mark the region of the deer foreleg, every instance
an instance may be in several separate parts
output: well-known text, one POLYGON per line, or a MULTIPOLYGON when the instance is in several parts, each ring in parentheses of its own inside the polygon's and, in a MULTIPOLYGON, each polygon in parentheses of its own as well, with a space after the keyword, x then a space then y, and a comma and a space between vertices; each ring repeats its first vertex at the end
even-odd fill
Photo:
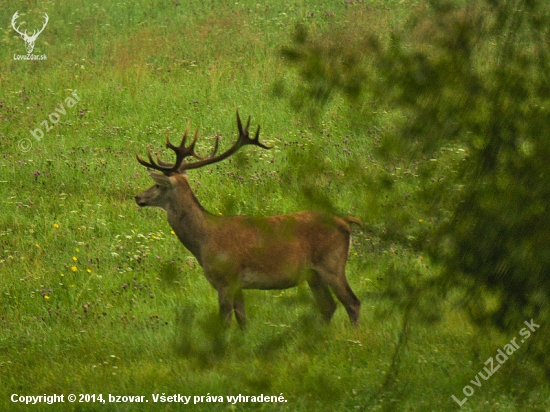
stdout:
POLYGON ((240 289, 234 294, 234 299, 233 306, 236 318, 242 330, 246 327, 246 314, 245 309, 244 298, 242 289, 240 289))
POLYGON ((222 321, 228 327, 230 326, 232 319, 232 315, 234 304, 234 296, 227 287, 217 289, 218 293, 219 309, 220 317, 222 321))

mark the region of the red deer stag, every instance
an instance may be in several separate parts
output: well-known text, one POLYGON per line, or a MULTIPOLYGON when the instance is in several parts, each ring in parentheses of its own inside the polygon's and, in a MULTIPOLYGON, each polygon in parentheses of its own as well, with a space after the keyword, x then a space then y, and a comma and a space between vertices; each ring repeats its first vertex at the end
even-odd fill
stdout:
POLYGON ((198 156, 194 150, 198 135, 198 127, 191 143, 186 147, 189 121, 180 146, 176 147, 167 139, 166 146, 176 153, 175 164, 164 163, 159 158, 155 163, 148 149, 149 162, 144 161, 136 153, 137 161, 147 167, 155 185, 134 197, 138 206, 156 206, 166 210, 168 222, 182 243, 196 258, 202 267, 206 278, 218 293, 220 315, 229 327, 233 310, 240 326, 244 328, 246 320, 243 289, 284 289, 296 286, 303 281, 307 280, 325 321, 329 322, 336 308, 336 304, 331 294, 331 289, 345 307, 352 323, 356 324, 359 316, 360 302, 349 286, 345 274, 345 268, 350 240, 350 223, 361 225, 360 219, 352 217, 339 217, 316 211, 307 211, 270 217, 216 216, 206 211, 196 198, 189 184, 186 171, 215 163, 226 159, 245 145, 254 145, 266 149, 271 149, 259 142, 260 126, 253 139, 249 137, 250 116, 244 130, 237 110, 238 140, 226 151, 216 156, 218 141, 210 157, 205 158, 198 156), (195 157, 195 162, 185 162, 187 157, 195 157))

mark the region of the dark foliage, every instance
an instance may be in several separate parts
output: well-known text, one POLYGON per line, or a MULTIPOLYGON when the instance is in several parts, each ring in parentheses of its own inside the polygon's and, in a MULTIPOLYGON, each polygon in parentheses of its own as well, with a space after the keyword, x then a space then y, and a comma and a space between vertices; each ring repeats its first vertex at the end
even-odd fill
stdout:
MULTIPOLYGON (((384 169, 376 177, 378 185, 373 185, 371 178, 365 190, 378 190, 384 206, 376 218, 385 223, 390 239, 427 256, 439 275, 414 283, 411 274, 388 274, 402 289, 394 291, 394 297, 403 301, 402 308, 409 308, 411 302, 435 307, 439 297, 458 292, 464 297, 463 304, 476 322, 516 333, 525 320, 533 319, 546 330, 550 322, 550 168, 550 4, 541 0, 479 0, 465 5, 437 0, 413 13, 403 29, 386 38, 372 32, 367 24, 359 24, 316 36, 299 26, 292 46, 283 50, 283 54, 304 79, 304 87, 289 97, 300 107, 309 107, 311 113, 320 110, 336 94, 342 94, 349 102, 353 116, 367 119, 359 127, 366 128, 374 110, 366 102, 374 101, 396 115, 393 129, 385 131, 374 156, 384 169), (406 164, 414 179, 407 180, 389 172, 396 161, 406 164), (403 195, 401 182, 415 187, 407 196, 409 208, 398 201, 403 195), (422 228, 417 224, 419 215, 425 220, 422 228)), ((531 352, 550 376, 550 358, 543 334, 529 343, 531 352)))

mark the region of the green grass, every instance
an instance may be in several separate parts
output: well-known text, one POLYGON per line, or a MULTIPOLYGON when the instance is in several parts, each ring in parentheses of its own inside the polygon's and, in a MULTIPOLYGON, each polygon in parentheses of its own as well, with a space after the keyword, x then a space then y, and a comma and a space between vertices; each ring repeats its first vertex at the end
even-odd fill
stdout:
MULTIPOLYGON (((252 2, 126 2, 59 2, 29 7, 9 0, 0 12, 3 21, 8 23, 16 9, 32 26, 41 24, 41 13, 48 12, 51 21, 37 40, 34 53, 48 55, 45 61, 13 61, 13 54, 25 54, 24 43, 5 22, 1 30, 0 67, 0 288, 0 409, 5 410, 136 410, 136 405, 125 403, 101 405, 86 403, 24 406, 10 402, 11 395, 82 394, 145 395, 149 401, 140 410, 185 410, 189 405, 153 403, 151 394, 178 394, 190 396, 284 395, 286 404, 223 403, 219 409, 448 411, 459 408, 450 396, 462 397, 462 390, 483 366, 483 362, 513 337, 474 329, 450 301, 438 324, 411 323, 397 361, 398 373, 387 380, 402 329, 402 314, 384 293, 390 268, 398 273, 416 266, 428 274, 435 270, 419 257, 380 238, 376 230, 355 231, 347 269, 349 282, 363 304, 360 325, 352 329, 341 304, 330 326, 321 324, 307 287, 281 291, 246 291, 249 329, 243 333, 235 325, 225 334, 217 328, 217 296, 194 259, 170 232, 163 210, 138 208, 132 197, 152 184, 144 168, 135 161, 135 153, 145 154, 148 144, 170 158, 163 145, 166 135, 178 141, 189 117, 192 128, 200 125, 199 151, 207 153, 217 132, 226 148, 236 136, 235 111, 252 116, 252 128, 262 125, 262 140, 276 147, 268 152, 247 148, 228 162, 188 173, 198 198, 212 213, 268 215, 297 211, 313 206, 299 189, 305 182, 320 190, 338 213, 357 215, 373 228, 384 224, 371 217, 368 202, 351 173, 357 165, 370 171, 373 137, 347 131, 345 105, 336 99, 316 125, 298 117, 287 100, 274 98, 275 81, 298 82, 279 55, 280 47, 288 43, 297 21, 319 30, 366 18, 383 31, 399 24, 416 2, 279 2, 268 5, 252 2), (49 132, 40 124, 75 90, 80 99, 49 132), (307 173, 311 160, 321 166, 322 174, 307 173), (44 137, 38 142, 29 131, 41 127, 44 137)), ((501 411, 548 410, 549 389, 543 378, 530 368, 528 353, 520 349, 463 405, 462 410, 501 411)), ((391 129, 391 113, 380 112, 371 120, 379 127, 391 129)), ((211 410, 213 403, 195 404, 194 410, 211 410)))

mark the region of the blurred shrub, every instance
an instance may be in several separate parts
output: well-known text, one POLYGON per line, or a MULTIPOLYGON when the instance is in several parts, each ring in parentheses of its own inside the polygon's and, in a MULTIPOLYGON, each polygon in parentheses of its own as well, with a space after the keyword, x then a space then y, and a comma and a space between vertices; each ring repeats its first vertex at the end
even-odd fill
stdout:
MULTIPOLYGON (((382 206, 369 223, 383 225, 387 237, 409 249, 426 256, 438 274, 417 278, 419 272, 410 267, 399 282, 395 268, 389 270, 394 299, 401 301, 400 307, 419 304, 426 318, 432 318, 425 307, 437 308, 438 298, 450 291, 462 293, 464 305, 475 320, 515 334, 531 318, 544 329, 550 329, 550 209, 550 4, 542 0, 481 0, 470 2, 434 1, 413 11, 401 30, 380 32, 372 20, 357 19, 345 27, 322 33, 311 33, 303 26, 298 26, 292 45, 282 50, 282 54, 303 80, 302 85, 287 95, 295 105, 314 117, 336 96, 341 95, 349 102, 351 126, 359 133, 365 133, 373 119, 374 106, 391 112, 373 157, 379 166, 364 187, 382 206)), ((550 374, 550 358, 543 336, 528 342, 543 367, 550 374)))

